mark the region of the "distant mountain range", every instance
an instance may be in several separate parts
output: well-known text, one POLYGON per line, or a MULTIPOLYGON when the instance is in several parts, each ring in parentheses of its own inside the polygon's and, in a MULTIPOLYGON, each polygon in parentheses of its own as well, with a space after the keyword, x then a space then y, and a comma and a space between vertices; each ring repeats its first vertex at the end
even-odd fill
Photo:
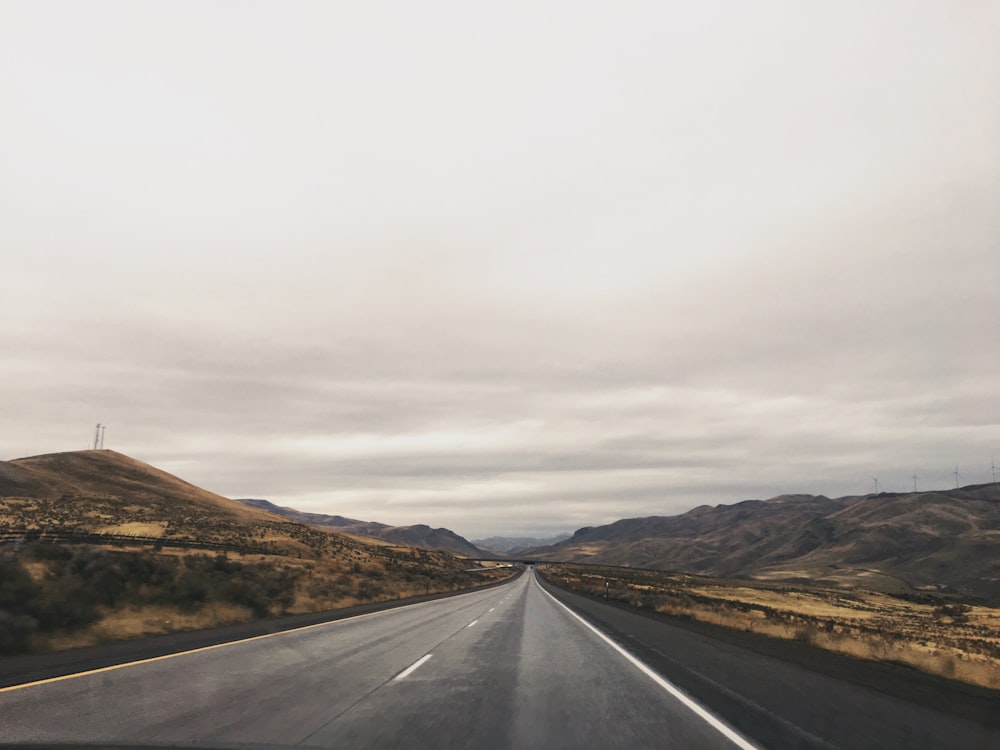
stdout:
POLYGON ((234 500, 212 493, 145 463, 108 449, 58 453, 0 462, 0 534, 11 529, 70 529, 95 533, 222 542, 253 537, 252 525, 269 528, 271 537, 282 537, 282 544, 295 546, 299 537, 318 534, 315 527, 397 544, 435 549, 477 558, 492 556, 449 530, 420 525, 402 527, 282 508, 264 500, 234 500))
POLYGON ((566 533, 544 538, 492 536, 488 538, 471 540, 473 544, 482 549, 504 554, 516 554, 526 549, 556 544, 571 537, 572 533, 566 533))
POLYGON ((807 495, 785 495, 767 500, 748 500, 730 505, 702 506, 680 515, 624 519, 607 525, 583 528, 561 541, 497 536, 472 543, 453 532, 424 525, 395 527, 379 523, 279 507, 265 500, 233 501, 202 489, 158 469, 115 452, 102 450, 59 453, 0 463, 0 531, 69 529, 91 533, 233 545, 271 545, 291 553, 309 546, 325 549, 334 543, 327 534, 317 535, 317 528, 403 545, 443 550, 474 558, 508 555, 541 559, 641 567, 718 576, 800 581, 830 586, 858 586, 892 592, 953 591, 1000 600, 1000 484, 975 485, 953 490, 831 498, 807 495))
POLYGON ((158 540, 165 545, 189 541, 197 546, 217 545, 255 549, 273 549, 276 554, 300 555, 305 551, 328 560, 351 554, 350 550, 375 549, 375 544, 334 539, 337 535, 232 500, 203 489, 148 464, 111 450, 89 450, 49 454, 0 462, 0 534, 13 535, 29 532, 52 534, 68 532, 158 540))
POLYGON ((335 529, 342 533, 378 539, 398 544, 451 551, 468 557, 481 558, 495 557, 489 552, 482 549, 455 533, 445 528, 433 528, 424 524, 405 526, 392 526, 382 523, 358 520, 336 515, 305 512, 288 507, 280 506, 263 499, 236 499, 240 503, 286 517, 305 524, 335 529))
POLYGON ((579 529, 569 540, 528 550, 525 554, 544 559, 641 567, 719 576, 798 580, 834 585, 854 585, 885 590, 952 590, 994 598, 1000 597, 1000 483, 933 492, 893 493, 832 499, 823 496, 786 495, 767 500, 749 500, 730 505, 700 506, 680 515, 624 519, 607 525, 579 529))

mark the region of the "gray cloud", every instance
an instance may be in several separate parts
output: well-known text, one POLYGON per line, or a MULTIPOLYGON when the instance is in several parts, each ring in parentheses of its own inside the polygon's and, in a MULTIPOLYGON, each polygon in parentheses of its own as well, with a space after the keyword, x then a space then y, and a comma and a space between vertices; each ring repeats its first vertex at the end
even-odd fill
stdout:
POLYGON ((410 17, 397 7, 243 6, 237 28, 226 2, 191 9, 109 2, 83 14, 71 4, 12 3, 1 34, 5 115, 0 125, 0 352, 0 456, 84 448, 97 421, 108 423, 107 444, 226 495, 264 497, 302 508, 388 522, 445 524, 464 534, 543 533, 633 516, 800 490, 835 495, 881 489, 949 485, 957 462, 963 483, 987 481, 1000 434, 997 329, 1000 318, 1000 140, 1000 52, 987 32, 998 20, 995 9, 928 2, 807 8, 791 1, 726 7, 660 5, 613 12, 552 2, 485 10, 446 4, 410 17))

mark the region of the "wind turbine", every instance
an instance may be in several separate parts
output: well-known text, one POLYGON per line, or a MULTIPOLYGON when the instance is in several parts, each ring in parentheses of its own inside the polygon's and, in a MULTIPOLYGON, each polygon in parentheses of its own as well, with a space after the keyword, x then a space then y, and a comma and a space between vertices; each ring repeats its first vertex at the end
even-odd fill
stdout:
POLYGON ((877 495, 878 493, 878 478, 876 477, 872 477, 872 479, 874 483, 874 494, 877 495))
POLYGON ((955 476, 956 488, 959 488, 959 467, 957 464, 953 473, 954 478, 955 476))
POLYGON ((996 483, 996 470, 995 461, 993 457, 991 457, 991 463, 992 477, 993 483, 996 483))
POLYGON ((912 477, 913 481, 913 486, 914 492, 918 491, 917 485, 917 481, 918 477, 915 470, 915 466, 914 468, 912 477))

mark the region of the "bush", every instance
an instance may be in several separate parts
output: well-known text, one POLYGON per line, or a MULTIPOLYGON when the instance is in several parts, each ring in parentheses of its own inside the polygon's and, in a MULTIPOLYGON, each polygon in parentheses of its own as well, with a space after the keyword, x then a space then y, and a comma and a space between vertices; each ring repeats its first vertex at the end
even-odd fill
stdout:
POLYGON ((9 654, 22 652, 28 650, 31 635, 37 630, 38 622, 32 617, 25 615, 16 615, 0 608, 0 654, 9 654))
POLYGON ((30 614, 34 610, 40 590, 17 558, 6 554, 0 557, 0 654, 16 653, 27 649, 30 636, 38 627, 38 620, 30 614))
POLYGON ((31 634, 75 630, 94 623, 100 618, 102 609, 126 605, 169 604, 191 611, 211 602, 236 604, 250 608, 257 617, 288 610, 294 600, 295 586, 300 573, 279 568, 268 562, 247 564, 231 561, 223 556, 194 555, 181 559, 142 552, 109 551, 84 545, 36 545, 25 547, 20 559, 12 553, 0 553, 0 653, 14 653, 28 649, 31 634), (43 562, 46 568, 45 580, 35 582, 24 567, 22 559, 43 562))
POLYGON ((949 618, 953 624, 966 624, 969 620, 968 614, 971 610, 971 606, 963 603, 952 603, 939 606, 935 608, 934 615, 936 619, 941 620, 945 618, 949 618))

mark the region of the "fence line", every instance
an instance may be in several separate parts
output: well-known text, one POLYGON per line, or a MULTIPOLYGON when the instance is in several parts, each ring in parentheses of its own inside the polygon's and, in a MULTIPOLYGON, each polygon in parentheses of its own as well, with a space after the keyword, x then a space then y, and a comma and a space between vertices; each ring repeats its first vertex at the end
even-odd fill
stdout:
POLYGON ((81 530, 0 529, 0 544, 46 543, 53 544, 59 543, 100 544, 120 546, 146 546, 211 550, 216 551, 230 551, 248 554, 277 554, 276 547, 255 546, 213 541, 126 535, 127 534, 103 534, 81 530))

